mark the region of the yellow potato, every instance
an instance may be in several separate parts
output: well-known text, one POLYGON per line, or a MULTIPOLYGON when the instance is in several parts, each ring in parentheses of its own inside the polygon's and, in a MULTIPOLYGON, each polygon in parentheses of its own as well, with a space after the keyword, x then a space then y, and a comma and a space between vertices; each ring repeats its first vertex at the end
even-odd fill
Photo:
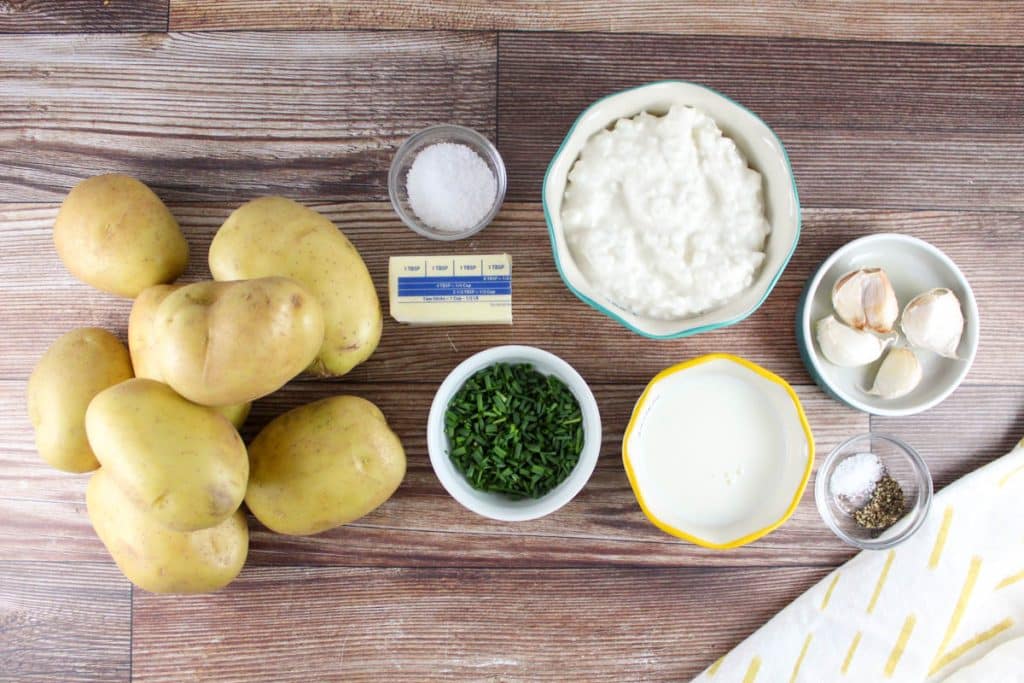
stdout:
POLYGON ((100 392, 132 377, 132 368, 127 349, 113 334, 98 328, 80 328, 67 333, 56 340, 44 354, 29 379, 27 391, 28 412, 34 429, 37 449, 43 460, 57 469, 75 473, 87 472, 98 468, 99 464, 88 442, 85 427, 86 410, 91 400, 100 392))
POLYGON ((250 478, 245 500, 251 512, 268 528, 279 533, 301 535, 313 534, 356 520, 378 507, 394 493, 405 475, 406 459, 400 440, 390 429, 382 413, 373 403, 354 396, 336 396, 305 405, 282 414, 267 425, 250 445, 250 478))
POLYGON ((175 531, 165 527, 135 507, 104 467, 92 475, 86 491, 87 512, 94 529, 123 574, 138 587, 154 593, 199 593, 216 591, 231 582, 241 571, 247 556, 249 535, 245 515, 238 509, 216 526, 192 532, 175 531))
POLYGON ((134 300, 128 320, 128 343, 133 367, 137 377, 163 381, 156 351, 158 347, 153 328, 156 311, 160 304, 168 295, 184 286, 163 284, 145 288, 134 300))
POLYGON ((236 429, 240 429, 249 415, 251 407, 250 401, 238 404, 233 404, 225 406, 214 406, 210 408, 216 411, 229 420, 236 429))
POLYGON ((125 297, 133 297, 149 286, 172 281, 184 271, 188 255, 188 246, 176 220, 164 204, 145 184, 127 175, 110 174, 89 178, 78 183, 65 198, 54 223, 54 242, 59 256, 70 272, 78 279, 98 289, 125 297))
POLYGON ((318 302, 294 280, 277 276, 244 281, 195 283, 170 293, 157 308, 154 330, 162 374, 168 384, 184 397, 203 405, 221 406, 255 400, 278 389, 308 366, 319 350, 324 334, 323 316, 318 302))
POLYGON ((382 329, 381 307, 371 277, 357 250, 340 230, 326 216, 284 197, 264 197, 246 203, 233 212, 216 234, 209 251, 209 267, 216 280, 232 280, 278 275, 293 278, 306 288, 322 305, 325 323, 325 339, 310 372, 322 375, 343 375, 368 358, 377 349, 382 329))
MULTIPOLYGON (((154 331, 154 322, 157 309, 162 301, 170 294, 185 285, 155 285, 144 290, 134 299, 128 322, 128 338, 133 368, 137 377, 151 379, 162 382, 164 380, 156 351, 159 347, 154 331)), ((240 428, 247 416, 252 405, 248 402, 214 407, 215 409, 230 420, 236 428, 240 428)))
POLYGON ((187 401, 165 384, 146 379, 133 379, 103 391, 93 399, 86 413, 86 429, 90 443, 103 469, 137 507, 163 526, 180 531, 193 531, 218 525, 238 508, 246 490, 249 468, 245 446, 237 432, 226 418, 210 409, 187 401))

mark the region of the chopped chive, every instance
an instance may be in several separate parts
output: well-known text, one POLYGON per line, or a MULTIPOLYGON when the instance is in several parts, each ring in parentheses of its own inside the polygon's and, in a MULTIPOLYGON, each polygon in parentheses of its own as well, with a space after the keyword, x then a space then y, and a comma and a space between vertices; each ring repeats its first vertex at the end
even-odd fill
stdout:
POLYGON ((508 364, 500 363, 479 371, 469 378, 452 399, 445 414, 445 432, 450 444, 450 459, 471 485, 480 490, 502 493, 514 498, 539 498, 563 482, 577 464, 583 445, 582 415, 578 401, 566 385, 555 376, 545 376, 528 364, 508 364))

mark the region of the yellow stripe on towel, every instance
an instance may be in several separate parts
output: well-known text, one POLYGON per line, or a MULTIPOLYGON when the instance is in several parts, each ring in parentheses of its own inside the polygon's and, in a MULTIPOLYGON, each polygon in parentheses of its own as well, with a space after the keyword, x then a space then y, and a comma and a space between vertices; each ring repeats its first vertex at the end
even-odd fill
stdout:
POLYGON ((891 678, 905 650, 910 637, 916 623, 916 615, 910 614, 905 621, 895 644, 891 652, 885 667, 885 674, 887 678, 891 678))
POLYGON ((1011 585, 1023 579, 1024 579, 1024 570, 1015 574, 1008 576, 1000 581, 996 586, 994 590, 999 590, 1006 587, 1011 585))
POLYGON ((928 568, 933 570, 938 566, 947 538, 951 524, 953 511, 951 506, 947 506, 944 512, 942 522, 936 538, 928 564, 928 568))
POLYGON ((802 648, 793 668, 790 679, 790 683, 796 683, 801 666, 805 657, 813 636, 813 634, 808 634, 803 644, 802 648))
POLYGON ((862 634, 859 630, 855 635, 848 650, 841 669, 841 673, 844 675, 846 674, 861 640, 862 634))
POLYGON ((837 571, 827 590, 821 603, 820 610, 824 611, 827 607, 840 576, 839 572, 837 571))
POLYGON ((761 665, 761 658, 757 656, 754 656, 749 665, 743 680, 743 683, 754 683, 761 665))
POLYGON ((714 677, 724 661, 725 657, 726 656, 722 656, 711 665, 708 670, 708 677, 714 677))
POLYGON ((935 662, 927 675, 931 676, 944 668, 965 654, 970 650, 991 639, 1003 632, 1011 628, 1014 624, 1013 619, 1008 618, 989 629, 976 635, 964 643, 948 653, 935 662))
POLYGON ((886 581, 887 576, 894 559, 895 551, 890 548, 878 579, 872 596, 866 610, 868 614, 872 613, 878 600, 886 581))
MULTIPOLYGON (((1024 471, 1024 465, 1020 465, 1010 471, 999 480, 998 485, 1000 488, 1006 485, 1007 482, 1015 475, 1023 471, 1024 471)), ((1024 446, 1024 440, 1022 440, 1021 445, 1024 446)))
POLYGON ((937 651, 932 663, 931 671, 936 671, 939 663, 943 658, 949 645, 955 634, 968 604, 981 567, 982 561, 980 557, 974 556, 971 560, 966 578, 946 631, 937 651))

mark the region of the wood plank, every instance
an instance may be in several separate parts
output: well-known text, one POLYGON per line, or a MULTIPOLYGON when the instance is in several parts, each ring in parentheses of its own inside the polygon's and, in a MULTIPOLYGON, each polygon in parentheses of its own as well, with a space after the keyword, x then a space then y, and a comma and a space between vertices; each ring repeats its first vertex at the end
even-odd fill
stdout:
POLYGON ((0 33, 74 33, 163 31, 167 30, 169 6, 168 0, 0 0, 0 33))
POLYGON ((821 0, 799 3, 770 0, 753 4, 739 0, 667 3, 654 0, 596 3, 580 0, 497 2, 485 0, 443 0, 426 3, 409 0, 284 0, 271 7, 257 0, 171 0, 171 30, 375 28, 637 32, 665 34, 882 40, 919 42, 999 44, 1021 44, 1024 33, 1024 10, 1019 3, 991 1, 969 2, 947 0, 925 3, 904 0, 895 2, 876 0, 849 5, 821 0))
MULTIPOLYGON (((748 547, 720 554, 678 542, 652 528, 639 511, 619 465, 618 444, 638 387, 598 387, 597 395, 605 415, 605 440, 597 471, 578 498, 554 515, 538 521, 509 525, 480 518, 462 508, 445 493, 430 470, 422 436, 431 389, 371 385, 351 387, 303 383, 292 385, 256 407, 247 435, 281 411, 341 391, 349 391, 379 404, 406 445, 410 465, 407 478, 391 502, 355 524, 310 538, 286 537, 268 533, 254 519, 250 566, 293 564, 363 566, 679 566, 755 566, 763 564, 839 563, 853 554, 830 536, 818 517, 810 488, 793 518, 775 533, 748 547)), ((0 513, 7 522, 0 532, 0 554, 8 558, 102 560, 106 555, 89 527, 82 502, 85 478, 60 474, 38 463, 27 433, 5 434, 0 453, 3 496, 0 500, 0 513)), ((897 435, 918 449, 930 465, 937 489, 1008 451, 1024 431, 1024 388, 967 386, 938 408, 913 418, 875 418, 871 428, 897 435)), ((817 440, 818 462, 842 439, 868 430, 868 417, 843 408, 814 389, 798 387, 817 440)), ((12 401, 3 401, 0 416, 9 423, 12 401)))
MULTIPOLYGON (((602 413, 603 443, 595 475, 576 499, 560 511, 544 519, 512 525, 482 518, 463 508, 446 493, 430 469, 424 429, 435 387, 427 384, 356 384, 342 381, 294 382, 270 397, 257 402, 243 432, 248 442, 267 421, 288 409, 337 393, 354 393, 378 404, 405 446, 410 466, 405 480, 391 501, 355 524, 312 537, 286 537, 270 533, 252 518, 251 565, 316 564, 359 566, 585 566, 628 565, 673 566, 681 562, 693 565, 758 565, 770 562, 793 564, 841 561, 853 553, 831 537, 819 519, 808 491, 792 521, 769 537, 743 550, 721 554, 676 541, 650 525, 636 503, 621 465, 621 438, 642 385, 593 385, 602 413)), ((7 521, 0 529, 0 555, 26 560, 45 559, 103 560, 107 555, 89 525, 83 502, 87 476, 63 474, 43 464, 36 454, 24 409, 23 384, 19 381, 0 381, 0 516, 7 521)), ((846 437, 868 430, 868 417, 839 405, 814 388, 797 386, 822 455, 846 437)))
POLYGON ((918 415, 905 417, 887 417, 871 416, 871 431, 896 435, 917 450, 927 460, 937 490, 966 474, 1012 450, 1024 435, 1024 386, 1008 387, 997 389, 965 385, 937 407, 918 415), (931 458, 936 453, 948 453, 957 457, 931 458))
POLYGON ((60 562, 32 563, 11 561, 6 554, 0 565, 0 678, 11 681, 129 681, 131 665, 131 587, 112 564, 91 564, 60 562))
POLYGON ((69 36, 11 36, 0 45, 0 195, 7 201, 58 200, 81 178, 109 171, 129 172, 149 183, 166 199, 240 201, 257 194, 276 192, 307 198, 386 199, 386 174, 394 150, 407 136, 428 125, 444 122, 462 123, 493 137, 495 130, 495 36, 480 33, 250 33, 69 36))
POLYGON ((706 84, 743 103, 773 127, 789 151, 804 207, 1024 209, 1024 106, 1024 53, 1015 49, 868 43, 846 43, 728 38, 674 38, 651 36, 508 34, 500 41, 499 142, 509 170, 509 198, 535 202, 546 166, 578 114, 600 96, 657 79, 682 79, 706 84))
POLYGON ((694 676, 827 573, 827 567, 714 571, 680 568, 645 571, 605 569, 548 571, 431 569, 380 571, 300 568, 246 569, 239 580, 219 593, 207 596, 169 597, 136 592, 134 615, 134 678, 139 681, 248 680, 254 670, 274 681, 343 680, 349 681, 500 680, 676 681, 694 676), (750 601, 751 586, 757 586, 758 600, 750 601))
MULTIPOLYGON (((641 338, 578 301, 561 282, 554 267, 542 214, 535 204, 507 204, 494 224, 469 241, 453 244, 424 240, 401 225, 388 204, 315 204, 336 222, 362 251, 386 307, 387 257, 399 254, 508 251, 514 259, 514 326, 419 328, 399 325, 387 317, 381 347, 369 361, 346 377, 347 382, 424 382, 436 385, 465 357, 485 348, 509 342, 542 346, 568 360, 591 382, 643 384, 667 366, 704 353, 719 351, 745 356, 798 384, 811 384, 796 351, 793 324, 798 298, 806 280, 830 253, 853 238, 876 232, 901 232, 921 237, 947 252, 971 280, 981 309, 982 343, 968 379, 979 384, 1015 384, 1024 379, 1024 354, 1019 354, 1017 298, 1024 292, 1024 273, 1018 265, 1024 249, 1024 214, 992 213, 806 210, 801 242, 783 278, 759 311, 739 325, 685 339, 659 342, 641 338), (630 363, 609 364, 609 352, 630 359, 630 363)), ((56 206, 0 205, 0 241, 5 257, 0 263, 0 322, 6 322, 6 335, 0 343, 0 378, 26 378, 46 346, 60 333, 77 326, 100 325, 124 336, 129 303, 91 289, 73 280, 58 260, 49 240, 56 206)), ((235 205, 171 205, 190 241, 193 256, 185 280, 210 277, 204 259, 213 234, 235 205)))
MULTIPOLYGON (((637 506, 620 464, 621 438, 641 385, 598 385, 594 387, 603 415, 604 440, 598 466, 589 484, 573 502, 547 518, 512 525, 484 519, 462 508, 443 490, 430 469, 423 430, 434 389, 431 385, 361 384, 339 381, 294 383, 256 405, 244 432, 250 439, 262 425, 285 410, 335 393, 350 392, 378 403, 406 447, 410 471, 393 499, 355 524, 312 537, 285 537, 267 532, 255 520, 249 563, 254 566, 290 564, 364 566, 550 566, 748 566, 843 562, 854 553, 833 538, 818 517, 810 486, 793 518, 773 534, 752 545, 725 553, 708 551, 672 539, 649 524, 637 506)), ((105 555, 87 523, 82 503, 85 478, 57 473, 36 459, 16 382, 0 382, 0 419, 7 427, 0 437, 0 513, 8 524, 0 532, 0 554, 19 552, 22 559, 99 559, 105 555)), ((1024 387, 988 387, 968 384, 945 403, 922 416, 872 426, 895 434, 919 449, 931 467, 938 488, 1005 453, 1024 432, 1024 387)), ((868 417, 830 400, 814 387, 797 387, 816 438, 819 461, 844 438, 869 430, 868 417)))
POLYGON ((1020 98, 1024 82, 1024 52, 1014 48, 893 43, 691 37, 683 39, 660 36, 544 34, 515 33, 501 36, 501 62, 500 105, 514 118, 502 120, 501 139, 508 144, 506 133, 532 126, 536 134, 565 132, 579 111, 603 95, 658 79, 693 80, 732 96, 778 129, 886 131, 1013 132, 1024 119, 1020 98), (539 112, 549 112, 546 125, 539 125, 539 112), (575 75, 570 81, 560 77, 568 73, 575 75))

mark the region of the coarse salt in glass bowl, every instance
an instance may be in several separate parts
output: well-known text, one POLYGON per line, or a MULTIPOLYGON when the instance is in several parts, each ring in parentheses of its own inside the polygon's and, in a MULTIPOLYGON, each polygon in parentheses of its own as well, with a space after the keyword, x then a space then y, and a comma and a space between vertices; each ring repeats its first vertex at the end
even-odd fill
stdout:
POLYGON ((445 124, 426 128, 409 137, 396 152, 391 165, 388 178, 388 192, 393 208, 405 225, 420 235, 436 240, 451 241, 465 238, 477 233, 489 224, 497 214, 504 200, 507 187, 507 177, 504 162, 494 145, 483 135, 472 129, 457 125, 445 124), (478 222, 464 230, 454 231, 440 230, 427 224, 412 210, 406 185, 408 173, 419 153, 428 147, 440 143, 453 143, 467 146, 483 160, 493 175, 496 183, 496 190, 493 204, 478 222))
POLYGON ((890 548, 912 536, 923 523, 929 511, 933 494, 933 484, 927 465, 915 450, 897 438, 883 434, 869 433, 850 438, 833 449, 817 472, 815 486, 815 498, 819 513, 831 530, 844 542, 859 549, 878 550, 890 548), (840 463, 853 456, 861 453, 872 453, 879 459, 887 474, 898 482, 903 491, 905 504, 903 517, 890 527, 882 531, 863 528, 855 522, 850 506, 833 494, 830 481, 840 463))

